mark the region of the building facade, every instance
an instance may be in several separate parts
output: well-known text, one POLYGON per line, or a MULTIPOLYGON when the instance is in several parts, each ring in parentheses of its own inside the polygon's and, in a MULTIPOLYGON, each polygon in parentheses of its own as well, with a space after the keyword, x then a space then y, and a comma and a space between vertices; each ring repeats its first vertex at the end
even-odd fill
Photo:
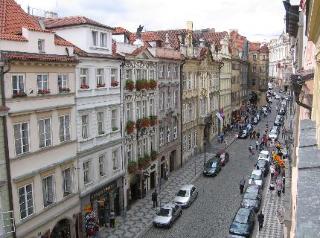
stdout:
POLYGON ((10 69, 4 76, 5 105, 10 108, 10 112, 6 118, 6 126, 10 166, 13 208, 16 233, 16 237, 57 237, 59 233, 69 237, 75 237, 78 233, 78 215, 80 210, 78 188, 76 151, 77 147, 76 139, 75 94, 75 68, 77 61, 74 55, 72 45, 50 31, 44 30, 34 18, 28 15, 12 0, 6 0, 1 22, 5 22, 0 41, 0 48, 3 58, 10 69))
POLYGON ((79 60, 80 61, 75 70, 76 82, 75 80, 76 98, 76 127, 78 142, 77 163, 82 214, 84 219, 83 225, 85 226, 86 214, 93 210, 100 227, 108 223, 111 211, 114 211, 116 215, 120 215, 123 211, 124 207, 124 185, 125 165, 123 160, 122 141, 122 111, 120 89, 121 91, 120 74, 120 67, 122 63, 122 58, 113 54, 112 47, 112 34, 113 28, 99 23, 85 17, 65 17, 67 18, 48 19, 44 20, 47 29, 52 29, 59 35, 68 40, 76 46, 76 53, 79 60))

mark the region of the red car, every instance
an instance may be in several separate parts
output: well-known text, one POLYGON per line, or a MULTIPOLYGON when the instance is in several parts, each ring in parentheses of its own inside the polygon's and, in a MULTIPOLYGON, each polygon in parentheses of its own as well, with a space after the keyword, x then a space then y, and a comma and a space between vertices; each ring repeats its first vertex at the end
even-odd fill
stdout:
POLYGON ((221 166, 225 166, 226 163, 230 161, 229 160, 230 156, 228 152, 224 152, 220 154, 220 160, 221 158, 220 162, 221 166))

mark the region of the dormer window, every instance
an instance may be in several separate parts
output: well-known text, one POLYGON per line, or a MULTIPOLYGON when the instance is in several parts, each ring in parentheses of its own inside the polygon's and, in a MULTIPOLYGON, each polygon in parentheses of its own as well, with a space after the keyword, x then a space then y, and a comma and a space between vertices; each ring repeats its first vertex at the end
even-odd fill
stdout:
POLYGON ((39 53, 45 53, 45 40, 43 39, 38 39, 38 47, 39 53))
POLYGON ((105 33, 100 33, 100 46, 103 47, 107 47, 107 34, 105 33))
POLYGON ((92 31, 92 40, 93 46, 97 46, 98 44, 98 32, 96 31, 92 31))

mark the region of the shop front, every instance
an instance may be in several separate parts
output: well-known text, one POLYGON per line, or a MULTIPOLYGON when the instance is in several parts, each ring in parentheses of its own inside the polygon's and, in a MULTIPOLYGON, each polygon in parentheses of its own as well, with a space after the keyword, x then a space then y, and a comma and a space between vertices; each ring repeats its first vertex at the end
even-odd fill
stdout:
POLYGON ((112 210, 118 217, 123 210, 123 185, 122 176, 120 178, 106 185, 105 185, 84 197, 82 198, 81 202, 84 224, 83 223, 84 230, 87 224, 85 224, 90 222, 90 217, 95 216, 94 218, 97 222, 99 227, 108 226, 110 219, 110 214, 112 210))

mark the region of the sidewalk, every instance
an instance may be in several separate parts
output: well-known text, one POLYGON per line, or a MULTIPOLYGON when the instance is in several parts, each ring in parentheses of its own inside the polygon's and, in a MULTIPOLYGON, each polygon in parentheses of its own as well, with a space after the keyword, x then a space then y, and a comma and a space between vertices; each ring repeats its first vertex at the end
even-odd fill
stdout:
MULTIPOLYGON (((152 220, 155 214, 155 209, 152 207, 151 192, 150 190, 146 197, 137 201, 132 205, 130 210, 126 212, 126 217, 117 217, 115 228, 104 228, 100 229, 98 237, 101 238, 118 238, 140 237, 152 224, 152 220)), ((162 187, 158 197, 160 204, 166 203, 172 201, 176 193, 181 186, 185 184, 191 183, 195 180, 202 174, 204 154, 203 153, 189 159, 187 163, 181 168, 171 173, 171 174, 166 182, 162 187)), ((208 146, 208 147, 207 158, 225 147, 225 143, 219 144, 218 145, 216 137, 208 146)), ((226 137, 229 146, 235 140, 234 133, 230 132, 226 137)))

